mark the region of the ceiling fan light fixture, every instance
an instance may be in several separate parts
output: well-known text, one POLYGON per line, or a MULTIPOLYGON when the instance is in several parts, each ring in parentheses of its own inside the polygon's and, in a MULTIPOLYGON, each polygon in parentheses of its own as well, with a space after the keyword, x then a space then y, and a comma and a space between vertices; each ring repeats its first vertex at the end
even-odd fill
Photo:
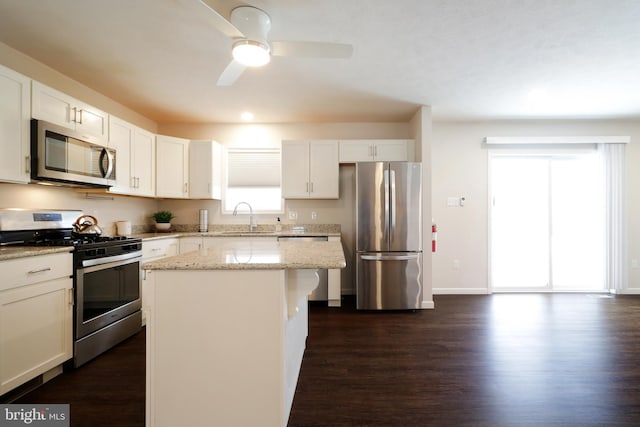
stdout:
POLYGON ((248 67, 257 67, 267 65, 270 61, 270 49, 268 44, 252 40, 239 40, 233 44, 232 53, 234 60, 248 67))

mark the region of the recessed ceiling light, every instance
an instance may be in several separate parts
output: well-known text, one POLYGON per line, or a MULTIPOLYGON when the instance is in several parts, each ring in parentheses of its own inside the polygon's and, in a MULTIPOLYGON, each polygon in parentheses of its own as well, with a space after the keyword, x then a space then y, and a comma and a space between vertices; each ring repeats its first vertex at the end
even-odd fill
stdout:
POLYGON ((250 112, 243 112, 241 115, 241 119, 244 121, 252 121, 254 118, 254 114, 250 112))

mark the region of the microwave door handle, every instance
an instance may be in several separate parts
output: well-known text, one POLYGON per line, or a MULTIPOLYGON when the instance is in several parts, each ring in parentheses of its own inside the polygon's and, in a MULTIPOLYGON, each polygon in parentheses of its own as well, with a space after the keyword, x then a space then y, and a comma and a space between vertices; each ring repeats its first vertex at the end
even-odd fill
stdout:
POLYGON ((113 170, 113 157, 107 148, 103 148, 101 153, 100 160, 100 168, 104 178, 108 178, 111 174, 113 170), (105 156, 106 156, 108 163, 108 165, 106 171, 105 171, 103 167, 103 163, 102 163, 105 156))

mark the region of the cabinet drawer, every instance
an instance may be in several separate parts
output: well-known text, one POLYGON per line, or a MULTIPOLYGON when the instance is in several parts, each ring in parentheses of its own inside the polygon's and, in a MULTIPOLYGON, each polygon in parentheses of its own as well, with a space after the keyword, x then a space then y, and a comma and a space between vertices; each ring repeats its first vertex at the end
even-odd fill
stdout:
POLYGON ((0 262, 4 278, 0 284, 0 291, 59 278, 72 276, 72 253, 59 253, 57 254, 52 254, 28 257, 10 260, 0 262))
POLYGON ((161 258, 176 255, 178 252, 178 240, 174 238, 169 239, 165 239, 148 241, 143 241, 142 248, 142 259, 146 261, 150 259, 161 258))

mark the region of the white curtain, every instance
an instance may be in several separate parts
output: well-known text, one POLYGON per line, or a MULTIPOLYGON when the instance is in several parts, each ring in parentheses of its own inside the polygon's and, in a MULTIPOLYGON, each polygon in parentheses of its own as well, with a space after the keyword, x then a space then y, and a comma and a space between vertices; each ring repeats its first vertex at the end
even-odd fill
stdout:
POLYGON ((619 292, 627 287, 626 254, 626 191, 625 180, 626 176, 625 143, 611 144, 597 144, 603 162, 605 205, 605 262, 605 284, 607 289, 613 293, 619 292))

